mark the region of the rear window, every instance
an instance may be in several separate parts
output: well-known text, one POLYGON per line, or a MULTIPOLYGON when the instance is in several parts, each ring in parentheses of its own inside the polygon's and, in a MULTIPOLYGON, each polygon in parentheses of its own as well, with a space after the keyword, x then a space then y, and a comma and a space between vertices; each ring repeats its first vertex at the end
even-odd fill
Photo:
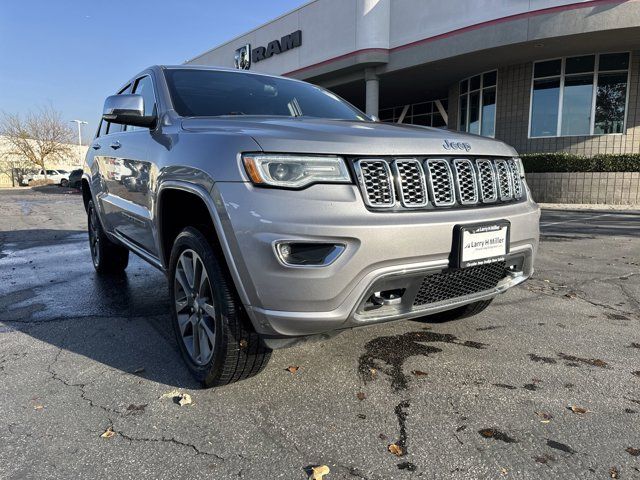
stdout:
POLYGON ((284 79, 237 72, 178 69, 170 69, 165 72, 174 107, 178 114, 189 117, 208 116, 261 115, 265 116, 308 117, 349 120, 368 120, 365 115, 332 93, 310 84, 284 79))

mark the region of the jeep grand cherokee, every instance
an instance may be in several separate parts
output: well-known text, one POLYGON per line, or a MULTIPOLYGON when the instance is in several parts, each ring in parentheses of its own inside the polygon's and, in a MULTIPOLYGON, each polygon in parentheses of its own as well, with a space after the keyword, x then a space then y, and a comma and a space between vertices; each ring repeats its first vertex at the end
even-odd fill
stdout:
POLYGON ((99 130, 88 153, 82 181, 93 264, 99 274, 124 272, 130 250, 168 275, 172 322, 184 359, 196 377, 207 386, 222 385, 257 373, 265 366, 271 349, 286 346, 308 336, 385 321, 435 315, 448 320, 481 312, 499 294, 530 277, 538 241, 539 209, 531 198, 516 151, 501 141, 432 128, 377 122, 327 90, 293 79, 218 68, 155 65, 132 78, 114 95, 107 98, 99 130))

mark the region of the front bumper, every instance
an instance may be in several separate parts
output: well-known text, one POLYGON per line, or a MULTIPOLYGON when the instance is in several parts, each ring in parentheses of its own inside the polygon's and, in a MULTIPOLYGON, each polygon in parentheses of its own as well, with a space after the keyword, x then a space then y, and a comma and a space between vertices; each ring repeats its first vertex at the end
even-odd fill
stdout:
POLYGON ((232 269, 237 275, 236 282, 247 311, 257 331, 265 337, 292 337, 310 335, 377 322, 422 316, 492 297, 523 281, 531 275, 538 242, 539 208, 531 201, 471 209, 454 209, 396 212, 372 212, 367 209, 357 188, 352 185, 316 185, 302 191, 257 188, 247 183, 218 182, 213 188, 212 193, 229 250, 228 260, 235 262, 232 269), (449 300, 416 307, 404 305, 366 311, 363 303, 380 284, 418 282, 427 275, 448 269, 455 225, 473 224, 507 219, 511 225, 509 262, 518 263, 519 267, 489 289, 449 300), (327 267, 292 268, 283 265, 274 254, 273 243, 284 240, 340 243, 346 247, 341 256, 327 267))

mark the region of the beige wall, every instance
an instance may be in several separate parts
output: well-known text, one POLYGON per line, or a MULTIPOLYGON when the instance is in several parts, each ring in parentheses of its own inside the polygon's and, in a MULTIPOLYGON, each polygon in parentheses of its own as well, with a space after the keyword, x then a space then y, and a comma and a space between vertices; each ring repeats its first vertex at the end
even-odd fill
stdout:
MULTIPOLYGON (((543 138, 528 138, 530 98, 531 94, 532 62, 502 67, 498 69, 497 114, 496 121, 496 138, 504 141, 513 146, 521 153, 556 152, 565 152, 588 156, 603 153, 640 153, 640 51, 632 51, 626 130, 624 135, 610 135, 543 138)), ((449 90, 449 124, 451 129, 457 129, 458 115, 458 85, 454 84, 449 90)))

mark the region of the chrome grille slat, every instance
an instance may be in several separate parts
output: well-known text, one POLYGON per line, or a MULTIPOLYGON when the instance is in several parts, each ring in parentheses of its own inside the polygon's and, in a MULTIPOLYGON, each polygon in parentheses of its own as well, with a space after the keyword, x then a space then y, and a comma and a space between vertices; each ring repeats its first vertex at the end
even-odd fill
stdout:
POLYGON ((502 159, 496 159, 495 163, 497 175, 497 181, 499 189, 500 199, 503 201, 507 201, 513 199, 512 184, 512 180, 510 171, 508 165, 506 161, 502 159))
POLYGON ((525 193, 524 180, 520 178, 520 174, 516 160, 507 158, 422 158, 361 158, 354 161, 354 170, 366 205, 375 209, 397 209, 436 208, 460 206, 470 206, 513 201, 522 199, 525 193))
POLYGON ((388 162, 384 160, 370 159, 360 160, 355 163, 356 173, 364 195, 365 203, 370 206, 380 208, 392 208, 395 204, 395 195, 391 172, 388 162))
POLYGON ((458 200, 463 205, 470 205, 477 204, 479 200, 478 195, 478 191, 476 175, 472 162, 468 159, 453 159, 453 170, 455 177, 455 184, 458 200))
POLYGON ((432 201, 435 206, 453 206, 455 203, 455 196, 453 186, 453 181, 451 168, 448 161, 444 159, 427 159, 425 163, 426 167, 427 181, 432 201))
POLYGON ((423 207, 427 205, 428 201, 428 197, 425 176, 421 163, 415 159, 398 159, 393 162, 393 169, 395 176, 397 189, 399 198, 403 206, 409 208, 423 207))
POLYGON ((517 166, 515 161, 512 159, 507 160, 510 171, 512 180, 513 192, 513 197, 517 199, 521 198, 523 192, 522 181, 520 177, 520 172, 517 166))
POLYGON ((497 201, 497 191, 495 171, 494 172, 493 162, 487 159, 478 159, 476 162, 476 167, 478 171, 479 179, 480 196, 483 203, 492 203, 497 201))

